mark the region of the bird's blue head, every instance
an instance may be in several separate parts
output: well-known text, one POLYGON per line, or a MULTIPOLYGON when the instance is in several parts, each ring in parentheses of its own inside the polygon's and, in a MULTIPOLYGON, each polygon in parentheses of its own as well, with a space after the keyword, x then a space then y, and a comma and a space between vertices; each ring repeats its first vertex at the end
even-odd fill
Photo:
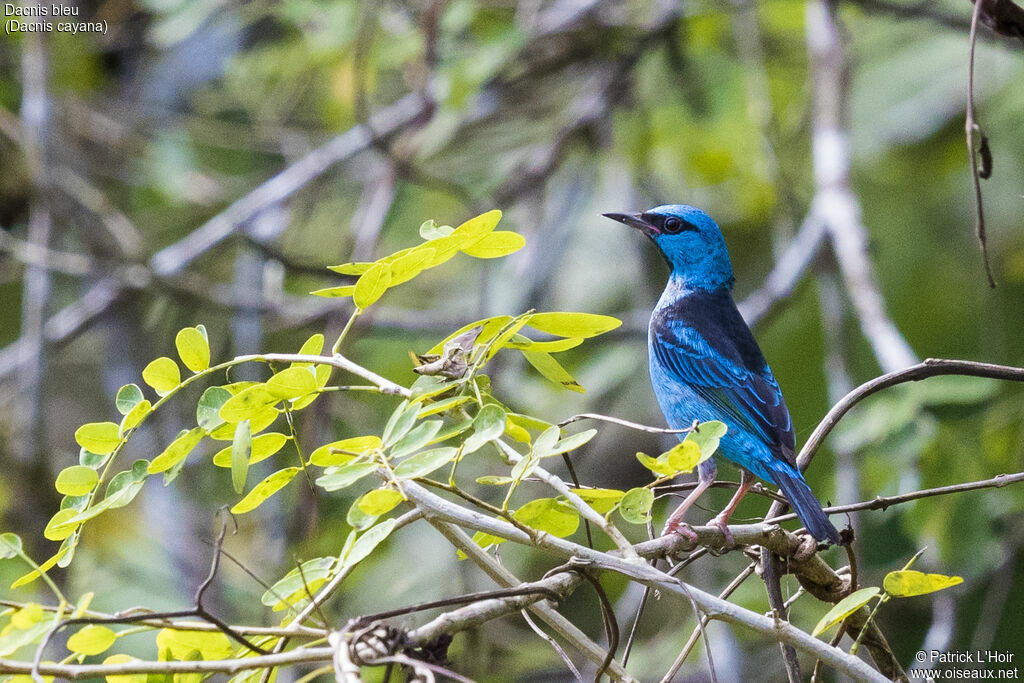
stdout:
POLYGON ((728 251, 720 228, 704 211, 689 205, 672 204, 659 206, 640 213, 629 214, 607 213, 604 216, 640 230, 655 242, 672 269, 672 277, 686 288, 712 290, 722 287, 731 287, 734 278, 728 251))

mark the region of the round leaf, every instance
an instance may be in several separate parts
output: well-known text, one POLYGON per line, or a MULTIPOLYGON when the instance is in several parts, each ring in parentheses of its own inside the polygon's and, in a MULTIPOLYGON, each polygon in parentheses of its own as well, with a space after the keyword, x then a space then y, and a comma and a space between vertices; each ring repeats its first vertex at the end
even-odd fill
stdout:
POLYGON ((100 422, 82 425, 75 433, 75 440, 81 447, 92 453, 99 455, 106 455, 114 451, 121 444, 120 427, 114 422, 100 422))
POLYGON ((197 424, 207 431, 211 431, 224 423, 219 414, 221 408, 232 396, 229 391, 219 386, 211 386, 205 390, 198 401, 196 410, 197 424))
POLYGON ((631 523, 638 524, 646 524, 650 518, 650 511, 654 501, 654 493, 649 489, 640 487, 634 488, 626 492, 619 505, 619 511, 624 520, 631 523))
POLYGON ((159 394, 163 395, 175 389, 180 384, 180 371, 176 363, 168 357, 160 357, 149 363, 142 373, 143 380, 159 394))
POLYGON ((579 516, 577 510, 563 501, 553 498, 543 498, 528 502, 517 510, 513 515, 515 519, 533 528, 550 534, 557 537, 567 537, 576 531, 579 525, 579 516))
POLYGON ((81 465, 75 465, 62 470, 58 475, 55 482, 55 488, 61 494, 69 496, 82 496, 91 492, 98 482, 99 476, 95 470, 89 467, 81 465))
POLYGON ((118 391, 115 400, 115 405, 119 413, 126 415, 139 403, 145 398, 142 391, 136 384, 129 384, 121 387, 118 391))
POLYGON ((177 351, 184 365, 195 374, 209 368, 210 356, 210 348, 206 337, 196 326, 180 329, 175 338, 175 343, 177 351))
POLYGON ((266 384, 266 390, 269 395, 278 399, 294 399, 316 391, 317 387, 315 376, 307 367, 292 367, 279 372, 269 379, 266 384))
POLYGON ((109 649, 117 639, 114 631, 102 625, 91 624, 84 627, 68 638, 67 645, 68 649, 72 652, 84 655, 97 655, 109 649))

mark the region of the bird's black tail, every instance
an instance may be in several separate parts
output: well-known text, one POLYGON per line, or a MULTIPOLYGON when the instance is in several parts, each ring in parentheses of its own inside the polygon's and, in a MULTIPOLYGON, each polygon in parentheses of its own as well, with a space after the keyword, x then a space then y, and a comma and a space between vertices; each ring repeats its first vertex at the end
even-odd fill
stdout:
POLYGON ((801 521, 814 538, 820 541, 828 540, 835 544, 840 544, 840 537, 838 531, 830 521, 819 502, 799 473, 789 467, 779 467, 772 470, 775 481, 780 487, 801 521))

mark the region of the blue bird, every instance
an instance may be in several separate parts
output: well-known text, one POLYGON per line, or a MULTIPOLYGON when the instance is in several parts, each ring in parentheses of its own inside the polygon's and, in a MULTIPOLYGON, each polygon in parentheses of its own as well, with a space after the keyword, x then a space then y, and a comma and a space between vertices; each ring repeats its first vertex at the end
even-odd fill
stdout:
MULTIPOLYGON (((727 247, 718 225, 704 211, 688 205, 663 205, 638 214, 609 213, 604 216, 638 229, 654 241, 672 269, 668 283, 652 315, 649 327, 649 366, 654 392, 668 425, 679 430, 690 426, 696 421, 720 420, 729 427, 717 452, 742 468, 741 484, 728 505, 712 522, 728 534, 725 523, 754 481, 754 475, 779 486, 808 531, 819 541, 841 542, 838 534, 796 466, 795 439, 791 418, 779 386, 751 332, 737 308, 731 294, 734 278, 727 247)), ((698 466, 698 485, 669 518, 664 533, 688 533, 683 520, 686 511, 714 480, 717 469, 712 458, 698 466)))

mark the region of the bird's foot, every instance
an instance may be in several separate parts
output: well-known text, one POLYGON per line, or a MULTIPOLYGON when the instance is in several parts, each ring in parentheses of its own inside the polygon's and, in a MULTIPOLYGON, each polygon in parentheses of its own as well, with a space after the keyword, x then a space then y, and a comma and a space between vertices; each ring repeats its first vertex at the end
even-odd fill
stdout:
POLYGON ((727 549, 731 549, 736 547, 736 542, 727 524, 727 519, 719 515, 709 521, 708 525, 718 528, 724 535, 726 543, 724 547, 727 549))
POLYGON ((675 534, 680 535, 691 544, 695 545, 699 539, 699 536, 688 523, 681 521, 674 521, 668 523, 663 530, 662 535, 675 534))

